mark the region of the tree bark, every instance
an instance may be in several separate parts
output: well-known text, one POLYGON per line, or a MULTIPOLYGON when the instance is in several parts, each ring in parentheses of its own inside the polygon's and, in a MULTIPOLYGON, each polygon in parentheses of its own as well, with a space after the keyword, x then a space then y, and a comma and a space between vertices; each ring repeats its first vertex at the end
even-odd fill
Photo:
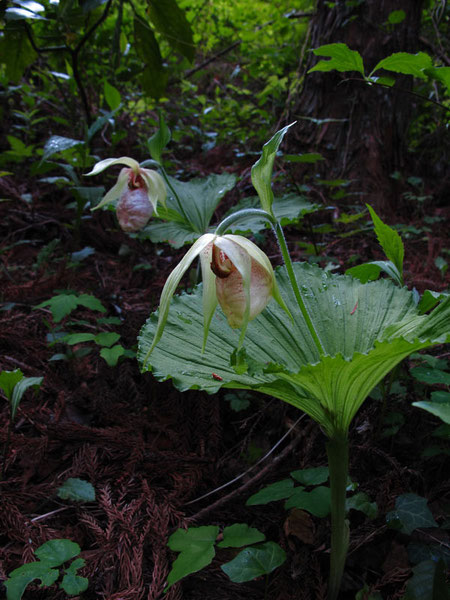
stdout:
MULTIPOLYGON (((327 178, 342 178, 351 180, 350 191, 362 194, 361 201, 371 203, 381 214, 392 213, 397 203, 396 182, 389 176, 396 170, 403 171, 405 158, 407 133, 418 100, 396 88, 409 90, 412 83, 411 77, 396 76, 397 82, 393 89, 367 85, 356 80, 358 73, 316 72, 306 75, 304 85, 292 114, 298 121, 296 148, 299 152, 312 151, 320 152, 327 159, 321 174, 327 178)), ((366 0, 355 2, 317 0, 316 12, 311 21, 311 49, 334 42, 343 42, 362 55, 367 75, 382 57, 401 51, 416 53, 419 48, 419 37, 423 0, 366 0), (405 18, 401 23, 394 26, 386 24, 390 11, 404 9, 405 18)), ((312 53, 307 61, 306 71, 318 61, 312 53)))

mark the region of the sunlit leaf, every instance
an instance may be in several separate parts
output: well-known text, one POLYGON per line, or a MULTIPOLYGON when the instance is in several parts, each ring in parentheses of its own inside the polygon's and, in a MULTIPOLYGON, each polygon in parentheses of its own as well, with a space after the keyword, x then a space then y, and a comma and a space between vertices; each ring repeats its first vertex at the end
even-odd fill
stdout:
POLYGON ((84 145, 84 141, 53 135, 49 139, 45 144, 44 149, 43 160, 47 160, 51 156, 57 153, 82 145, 84 145))
POLYGON ((426 53, 422 52, 415 54, 404 52, 397 52, 381 60, 375 67, 372 72, 372 73, 380 69, 383 69, 417 77, 423 79, 427 79, 427 76, 424 71, 432 67, 432 60, 426 53))
POLYGON ((329 57, 330 60, 321 60, 312 68, 307 72, 320 71, 328 72, 332 70, 336 70, 341 72, 352 71, 356 71, 360 73, 364 76, 364 67, 361 55, 357 51, 351 50, 345 43, 334 43, 330 44, 324 45, 313 50, 313 53, 317 56, 329 57))

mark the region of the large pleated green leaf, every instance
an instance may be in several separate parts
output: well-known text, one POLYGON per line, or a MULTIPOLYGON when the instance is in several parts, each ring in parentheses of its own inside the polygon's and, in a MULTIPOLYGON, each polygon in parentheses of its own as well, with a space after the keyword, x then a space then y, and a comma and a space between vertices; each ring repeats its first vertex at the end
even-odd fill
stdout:
POLYGON ((419 349, 450 341, 450 299, 445 299, 430 315, 420 315, 411 293, 387 280, 381 280, 364 284, 348 276, 331 275, 314 266, 296 263, 293 268, 313 323, 325 351, 321 358, 298 309, 285 268, 276 269, 276 277, 283 297, 294 318, 294 322, 273 302, 249 325, 244 342, 244 351, 235 356, 240 331, 230 329, 220 308, 212 320, 205 352, 201 353, 203 320, 201 286, 191 295, 184 294, 173 299, 163 337, 144 366, 142 362, 150 346, 156 327, 157 313, 152 314, 140 333, 138 357, 143 371, 150 370, 159 381, 171 378, 178 390, 201 389, 213 394, 221 387, 254 389, 281 399, 303 410, 320 423, 330 436, 337 431, 346 431, 354 415, 374 386, 402 359, 419 349))

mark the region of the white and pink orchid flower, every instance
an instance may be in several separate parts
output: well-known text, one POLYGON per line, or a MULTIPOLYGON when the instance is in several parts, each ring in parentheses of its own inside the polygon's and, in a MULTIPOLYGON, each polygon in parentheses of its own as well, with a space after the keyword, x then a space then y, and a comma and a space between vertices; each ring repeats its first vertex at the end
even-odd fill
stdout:
POLYGON ((147 224, 153 213, 157 214, 157 207, 158 201, 164 203, 166 196, 166 188, 162 177, 155 171, 141 167, 137 161, 128 157, 123 157, 116 159, 112 158, 103 160, 97 163, 88 175, 96 175, 112 165, 121 164, 127 166, 120 171, 116 184, 110 189, 98 205, 91 210, 95 210, 117 200, 116 212, 119 224, 124 231, 129 232, 139 231, 147 224))
POLYGON ((203 351, 204 350, 212 317, 219 302, 231 328, 241 328, 240 345, 242 343, 248 323, 263 311, 273 297, 285 311, 290 314, 281 296, 275 278, 272 266, 266 254, 244 236, 228 234, 221 236, 209 233, 200 237, 193 245, 168 277, 161 295, 158 321, 155 335, 144 363, 161 338, 168 316, 170 303, 181 279, 196 257, 200 256, 203 284, 203 304, 204 326, 203 351))

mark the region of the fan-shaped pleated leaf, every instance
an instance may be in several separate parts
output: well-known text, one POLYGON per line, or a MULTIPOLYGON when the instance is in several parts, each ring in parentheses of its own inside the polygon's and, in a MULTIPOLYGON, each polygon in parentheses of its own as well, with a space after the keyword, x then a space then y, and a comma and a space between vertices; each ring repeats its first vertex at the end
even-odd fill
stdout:
MULTIPOLYGON (((231 330, 219 308, 212 321, 205 353, 201 353, 203 320, 201 290, 174 298, 163 335, 143 369, 152 371, 159 380, 171 378, 179 390, 202 389, 214 394, 220 387, 254 389, 281 399, 305 411, 322 425, 330 436, 337 430, 345 431, 354 415, 373 387, 399 362, 414 351, 450 339, 450 299, 443 302, 429 315, 419 315, 411 293, 385 279, 365 284, 350 277, 328 274, 317 267, 297 263, 293 267, 309 313, 326 355, 321 357, 300 314, 285 269, 277 269, 276 274, 281 293, 294 317, 294 322, 273 302, 249 325, 244 342, 244 351, 239 358, 239 368, 233 368, 230 356, 238 346, 239 330, 231 330)), ((138 358, 142 361, 150 346, 156 327, 157 313, 149 318, 141 333, 138 358)))

